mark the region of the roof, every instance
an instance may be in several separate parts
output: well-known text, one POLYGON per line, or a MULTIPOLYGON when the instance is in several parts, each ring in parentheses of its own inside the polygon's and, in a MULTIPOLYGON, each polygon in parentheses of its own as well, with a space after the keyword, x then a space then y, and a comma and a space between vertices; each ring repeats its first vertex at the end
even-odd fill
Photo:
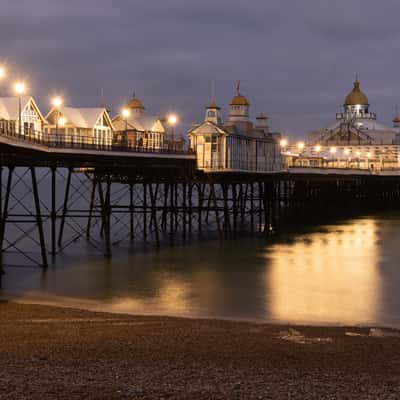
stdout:
POLYGON ((201 124, 193 127, 193 128, 189 130, 188 134, 227 134, 228 132, 224 129, 218 126, 214 123, 210 121, 206 121, 201 124))
POLYGON ((369 101, 367 97, 360 89, 360 82, 356 79, 353 85, 353 89, 347 96, 344 104, 345 106, 354 105, 369 105, 369 101))
POLYGON ((257 115, 256 119, 268 119, 267 115, 266 117, 265 114, 262 112, 261 112, 257 115))
POLYGON ((211 102, 206 108, 209 109, 215 109, 220 110, 220 108, 216 103, 215 99, 213 98, 211 102))
MULTIPOLYGON (((79 128, 93 128, 98 120, 104 112, 108 111, 104 108, 99 107, 97 108, 82 108, 64 107, 60 107, 59 110, 62 115, 67 119, 67 123, 79 128)), ((54 110, 54 107, 48 114, 46 117, 46 120, 54 110)))
POLYGON ((128 108, 135 109, 142 109, 144 110, 145 108, 143 104, 138 98, 134 97, 126 104, 127 109, 128 108))
POLYGON ((153 130, 154 126, 159 122, 161 123, 159 117, 155 116, 150 116, 136 117, 132 116, 128 118, 128 124, 134 128, 138 130, 145 131, 149 131, 153 130))
POLYGON ((234 97, 231 102, 230 105, 243 105, 248 106, 250 105, 246 97, 245 97, 239 93, 239 94, 234 97))
MULTIPOLYGON (((0 119, 13 120, 17 120, 19 117, 19 97, 15 96, 16 97, 6 97, 0 98, 0 119)), ((22 110, 27 106, 29 102, 33 101, 32 97, 28 96, 21 96, 21 102, 22 110)), ((34 102, 33 102, 41 118, 43 118, 39 110, 34 102)))

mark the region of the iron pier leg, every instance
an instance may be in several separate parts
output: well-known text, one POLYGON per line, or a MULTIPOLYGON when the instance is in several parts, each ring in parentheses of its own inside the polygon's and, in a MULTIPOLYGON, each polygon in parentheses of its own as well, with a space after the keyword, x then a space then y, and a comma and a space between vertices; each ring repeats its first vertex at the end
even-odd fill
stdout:
POLYGON ((86 237, 89 239, 91 235, 91 225, 93 213, 95 196, 96 185, 96 181, 93 177, 92 184, 92 188, 90 200, 89 212, 87 224, 86 233, 86 237))
POLYGON ((68 173, 66 187, 65 194, 63 207, 62 216, 60 227, 58 242, 59 247, 61 247, 65 223, 66 214, 68 209, 68 203, 70 187, 72 172, 72 168, 68 168, 68 173))
POLYGON ((130 198, 130 208, 129 206, 130 214, 130 240, 133 241, 134 239, 134 196, 133 185, 131 182, 129 186, 130 198))
POLYGON ((54 167, 51 167, 51 193, 52 191, 51 200, 51 253, 53 257, 56 255, 56 200, 56 167, 52 166, 54 167))
POLYGON ((153 192, 153 185, 151 184, 150 183, 149 188, 151 204, 151 220, 154 227, 155 233, 156 244, 158 247, 160 243, 159 239, 159 235, 157 219, 157 195, 159 187, 159 184, 156 184, 155 192, 153 192))
POLYGON ((105 234, 106 256, 109 257, 111 256, 111 205, 110 201, 111 193, 111 185, 110 178, 108 175, 107 178, 106 185, 107 183, 105 202, 105 224, 104 228, 105 234))
POLYGON ((3 251, 4 243, 5 229, 7 221, 8 211, 8 207, 11 189, 12 179, 14 167, 9 167, 6 191, 4 202, 4 206, 1 220, 0 233, 0 288, 1 286, 2 275, 4 274, 4 268, 3 257, 4 249, 3 251))
POLYGON ((145 182, 143 185, 143 239, 145 243, 147 239, 147 185, 145 182))
POLYGON ((38 190, 35 169, 35 167, 30 167, 33 189, 34 199, 35 203, 36 219, 37 224, 39 233, 39 237, 41 249, 42 261, 42 265, 45 270, 48 266, 47 257, 47 253, 44 235, 40 205, 39 195, 38 190))

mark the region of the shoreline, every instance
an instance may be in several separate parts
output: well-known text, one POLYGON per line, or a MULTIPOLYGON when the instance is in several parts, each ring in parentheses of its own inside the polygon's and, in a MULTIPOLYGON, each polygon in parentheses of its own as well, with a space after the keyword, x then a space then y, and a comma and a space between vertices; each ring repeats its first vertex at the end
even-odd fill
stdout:
POLYGON ((261 399, 353 398, 398 398, 400 394, 400 331, 393 329, 375 329, 373 335, 368 327, 321 327, 220 320, 114 314, 48 306, 16 303, 11 301, 0 301, 0 360, 2 367, 0 374, 1 399, 133 399, 261 399))
POLYGON ((209 315, 191 315, 156 312, 133 312, 116 308, 111 304, 106 303, 102 304, 95 300, 74 298, 55 296, 51 298, 30 297, 25 294, 21 297, 15 294, 0 297, 0 303, 2 301, 24 305, 34 305, 74 310, 76 311, 100 313, 125 316, 138 317, 177 318, 178 319, 221 321, 267 325, 302 327, 329 328, 377 328, 391 330, 398 330, 400 333, 400 324, 384 324, 374 323, 371 321, 359 323, 344 323, 324 321, 318 322, 296 320, 298 321, 284 321, 275 319, 249 318, 228 317, 209 315), (85 304, 81 308, 79 304, 85 304))

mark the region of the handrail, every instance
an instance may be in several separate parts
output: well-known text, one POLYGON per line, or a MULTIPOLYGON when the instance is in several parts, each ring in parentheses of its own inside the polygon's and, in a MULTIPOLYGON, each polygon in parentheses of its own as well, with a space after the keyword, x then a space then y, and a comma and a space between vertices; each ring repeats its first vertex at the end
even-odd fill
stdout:
POLYGON ((50 132, 38 131, 31 129, 26 129, 21 133, 17 132, 9 121, 0 121, 0 136, 18 140, 19 141, 32 144, 45 146, 49 148, 64 149, 76 149, 102 151, 119 152, 159 153, 162 154, 193 155, 196 153, 192 150, 187 150, 182 148, 175 143, 165 143, 164 137, 163 133, 133 130, 117 132, 112 132, 109 138, 104 136, 96 137, 95 135, 77 134, 61 132, 56 133, 50 132), (157 138, 157 145, 151 142, 155 135, 157 138))

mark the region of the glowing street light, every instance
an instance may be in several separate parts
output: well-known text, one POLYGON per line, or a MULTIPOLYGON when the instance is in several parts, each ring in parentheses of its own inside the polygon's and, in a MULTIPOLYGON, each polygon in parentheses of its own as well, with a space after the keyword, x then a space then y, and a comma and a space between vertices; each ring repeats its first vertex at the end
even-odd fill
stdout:
POLYGON ((299 150, 303 150, 305 146, 305 143, 303 142, 298 142, 297 146, 299 150))
POLYGON ((172 114, 168 116, 168 123, 172 126, 176 125, 178 121, 178 119, 176 115, 174 114, 172 114))
POLYGON ((318 152, 322 151, 321 150, 321 146, 320 145, 316 145, 315 147, 315 151, 318 152))
POLYGON ((337 150, 335 147, 331 147, 330 149, 330 153, 333 154, 335 154, 337 150))
POLYGON ((26 87, 24 83, 22 82, 16 82, 14 88, 15 92, 19 97, 19 122, 18 127, 19 125, 19 132, 18 130, 19 135, 21 135, 22 127, 22 103, 21 105, 22 101, 21 96, 25 93, 26 89, 26 87))
POLYGON ((130 109, 126 108, 123 108, 121 113, 123 118, 125 119, 125 129, 126 133, 128 129, 128 118, 130 117, 131 113, 130 109))
POLYGON ((0 79, 3 79, 5 77, 6 73, 6 69, 2 66, 0 66, 0 79))
POLYGON ((348 149, 344 149, 344 153, 345 155, 349 155, 350 154, 350 150, 348 149))
POLYGON ((285 147, 289 144, 288 143, 287 139, 281 139, 280 141, 280 145, 281 147, 285 147))
POLYGON ((54 97, 52 100, 52 105, 57 108, 59 108, 62 104, 63 102, 61 98, 59 97, 54 97))

